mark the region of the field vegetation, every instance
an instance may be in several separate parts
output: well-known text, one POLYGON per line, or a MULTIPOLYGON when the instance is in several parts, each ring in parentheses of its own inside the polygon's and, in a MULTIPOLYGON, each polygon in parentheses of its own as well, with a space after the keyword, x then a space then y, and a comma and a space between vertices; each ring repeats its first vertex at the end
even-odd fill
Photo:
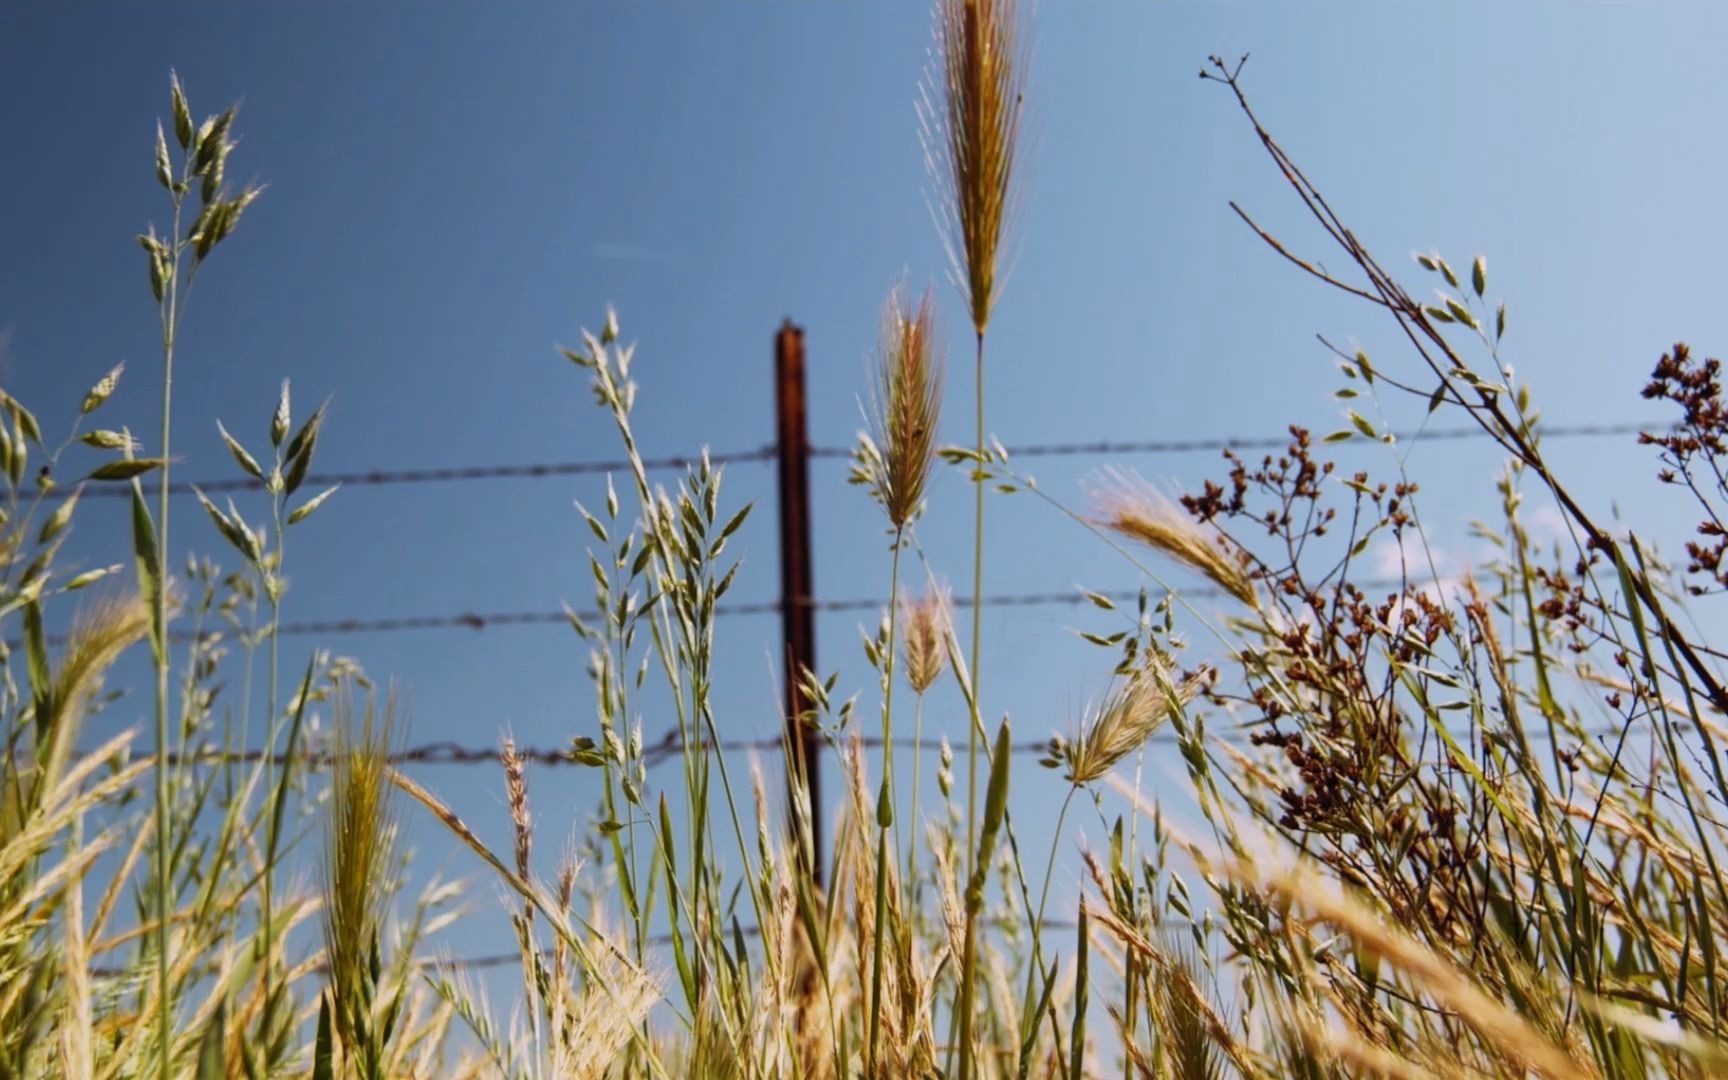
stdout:
POLYGON ((652 482, 633 434, 635 353, 611 312, 562 353, 631 462, 586 517, 598 618, 570 617, 590 661, 593 721, 568 744, 598 794, 595 830, 549 881, 534 874, 535 798, 521 752, 505 737, 501 754, 514 844, 499 851, 391 759, 411 720, 403 703, 327 652, 285 663, 278 638, 290 540, 335 492, 307 490, 324 416, 283 389, 266 430, 220 428, 238 470, 261 485, 256 499, 169 519, 176 347, 198 276, 215 272, 262 188, 229 183, 235 110, 197 119, 177 78, 155 141, 165 225, 141 234, 141 282, 158 304, 159 370, 112 370, 57 430, 8 393, 0 399, 0 628, 0 1077, 573 1077, 1692 1077, 1728 1071, 1728 896, 1723 655, 1688 612, 1728 587, 1728 425, 1718 364, 1679 344, 1660 350, 1644 396, 1672 405, 1672 426, 1643 436, 1653 478, 1695 509, 1700 523, 1674 565, 1638 530, 1593 518, 1544 453, 1542 417, 1501 353, 1509 328, 1483 259, 1384 265, 1254 114, 1239 62, 1212 58, 1201 70, 1312 222, 1312 254, 1237 213, 1298 276, 1357 298, 1363 317, 1396 326, 1397 355, 1338 354, 1345 429, 1314 433, 1295 416, 1282 452, 1226 456, 1210 480, 1175 500, 1128 471, 1109 471, 1076 503, 1040 489, 989 434, 985 387, 1028 374, 989 366, 991 314, 1014 298, 1001 261, 1022 203, 1022 108, 1037 92, 1016 0, 936 0, 935 46, 918 116, 958 294, 888 291, 851 479, 879 505, 894 560, 867 655, 880 681, 853 689, 809 671, 810 717, 845 776, 819 845, 807 805, 782 813, 784 782, 713 751, 728 731, 711 698, 716 607, 733 579, 726 542, 746 520, 706 458, 668 486, 652 482), (979 604, 958 615, 930 570, 954 568, 982 593, 989 505, 1002 497, 1042 500, 1143 578, 1137 602, 1094 595, 1087 634, 1111 689, 1034 763, 993 692, 979 604), (1506 461, 1477 529, 1497 554, 1463 575, 1440 576, 1424 537, 1418 482, 1388 450, 1385 476, 1343 470, 1327 457, 1335 443, 1391 444, 1379 406, 1406 397, 1482 430, 1506 461), (454 917, 450 884, 411 891, 402 828, 411 816, 437 823, 510 901, 461 916, 508 921, 520 950, 519 997, 497 1003, 423 944, 454 917), (1021 844, 1011 793, 1031 768, 1057 770, 1067 786, 1055 843, 1075 846, 1069 810, 1093 807, 1113 828, 1087 850, 1078 907, 1050 904, 1057 855, 1021 844), (116 566, 72 573, 56 559, 90 485, 130 488, 130 535, 113 537, 116 566), (933 756, 938 803, 892 767, 896 742, 924 743, 926 692, 946 679, 960 690, 967 734, 933 756), (90 740, 110 667, 130 648, 150 654, 152 726, 90 740), (971 552, 925 551, 917 531, 936 469, 962 473, 975 517, 971 552), (1155 732, 1175 740, 1187 789, 1148 792, 1134 768, 1155 732), (218 715, 212 689, 231 653, 263 669, 264 697, 218 715), (160 380, 160 417, 119 419, 103 408, 120 378, 160 380), (1365 584, 1363 551, 1388 537, 1409 555, 1398 585, 1365 584), (645 747, 639 703, 650 696, 677 720, 676 744, 645 747), (1533 540, 1525 498, 1559 508, 1563 540, 1533 540), (230 563, 171 564, 170 525, 230 563), (1210 601, 1162 583, 1171 565, 1201 575, 1210 601), (1184 833, 1160 809, 1181 799, 1205 828, 1184 833), (83 481, 55 483, 73 459, 95 458, 83 481), (969 328, 971 348, 949 358, 948 328, 969 328))

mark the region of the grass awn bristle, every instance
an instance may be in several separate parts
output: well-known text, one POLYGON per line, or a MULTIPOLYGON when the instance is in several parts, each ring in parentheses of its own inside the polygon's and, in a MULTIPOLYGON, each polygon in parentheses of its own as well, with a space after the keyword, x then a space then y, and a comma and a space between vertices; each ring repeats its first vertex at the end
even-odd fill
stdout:
POLYGON ((984 334, 999 287, 999 252, 1014 209, 1027 61, 1017 0, 937 0, 935 11, 935 62, 928 76, 920 109, 926 159, 941 195, 939 216, 945 241, 968 302, 970 319, 978 335, 984 334))
POLYGON ((1125 758, 1139 749, 1153 732, 1168 721, 1172 709, 1181 707, 1200 693, 1206 683, 1206 673, 1195 674, 1173 684, 1160 665, 1151 664, 1127 677, 1092 713, 1091 718, 1072 741, 1057 741, 1055 748, 1067 769, 1066 779, 1080 787, 1100 779, 1125 758))
POLYGON ((923 695, 934 685, 943 670, 948 650, 947 640, 952 633, 952 607, 946 588, 932 584, 919 597, 903 599, 905 627, 903 647, 906 680, 916 694, 923 695))
POLYGON ((890 290, 881 317, 876 358, 876 386, 872 421, 882 460, 874 483, 892 525, 904 528, 920 507, 936 452, 943 382, 943 355, 936 337, 934 302, 927 291, 912 308, 904 285, 890 290))
POLYGON ((1143 479, 1126 470, 1105 470, 1096 484, 1093 499, 1093 521, 1110 531, 1161 552, 1209 578, 1215 584, 1251 608, 1258 604, 1254 586, 1242 561, 1224 548, 1217 534, 1195 523, 1191 516, 1143 479))

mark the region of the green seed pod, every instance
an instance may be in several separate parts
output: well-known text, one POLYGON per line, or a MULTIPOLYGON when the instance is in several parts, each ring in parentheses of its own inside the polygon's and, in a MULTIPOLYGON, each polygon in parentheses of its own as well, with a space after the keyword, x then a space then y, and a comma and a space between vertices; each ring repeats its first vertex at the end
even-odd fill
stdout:
POLYGON ((164 131, 160 122, 158 122, 156 135, 155 156, 155 170, 158 181, 165 189, 172 190, 173 186, 173 180, 170 161, 164 131))
POLYGON ((285 379, 282 384, 278 402, 271 422, 270 437, 273 445, 279 447, 286 435, 291 423, 290 392, 290 382, 285 379))
POLYGON ((171 97, 173 120, 177 141, 183 151, 190 148, 193 131, 190 110, 177 74, 171 73, 171 97))

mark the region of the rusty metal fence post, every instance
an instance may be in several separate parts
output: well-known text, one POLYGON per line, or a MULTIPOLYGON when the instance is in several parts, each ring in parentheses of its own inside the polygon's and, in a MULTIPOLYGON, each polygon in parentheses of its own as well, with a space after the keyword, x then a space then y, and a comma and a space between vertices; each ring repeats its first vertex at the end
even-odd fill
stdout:
POLYGON ((809 456, 805 386, 803 330, 786 319, 775 338, 775 365, 782 618, 789 811, 796 849, 808 860, 807 869, 817 883, 821 884, 823 831, 820 774, 820 742, 815 728, 804 722, 813 707, 802 682, 805 671, 815 671, 815 639, 808 462, 809 456), (801 793, 810 812, 808 846, 799 834, 796 802, 801 793))

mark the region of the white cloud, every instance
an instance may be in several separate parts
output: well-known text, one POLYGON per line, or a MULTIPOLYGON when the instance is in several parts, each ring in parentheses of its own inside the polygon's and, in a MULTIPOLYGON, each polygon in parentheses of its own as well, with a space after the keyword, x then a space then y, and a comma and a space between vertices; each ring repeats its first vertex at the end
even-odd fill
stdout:
POLYGON ((1447 551, 1431 544, 1425 546, 1421 537, 1414 528, 1409 528, 1396 539, 1387 534, 1370 545, 1366 555, 1375 576, 1385 578, 1407 574, 1413 580, 1422 580, 1431 576, 1431 560, 1433 573, 1444 576, 1450 568, 1453 560, 1447 551))

